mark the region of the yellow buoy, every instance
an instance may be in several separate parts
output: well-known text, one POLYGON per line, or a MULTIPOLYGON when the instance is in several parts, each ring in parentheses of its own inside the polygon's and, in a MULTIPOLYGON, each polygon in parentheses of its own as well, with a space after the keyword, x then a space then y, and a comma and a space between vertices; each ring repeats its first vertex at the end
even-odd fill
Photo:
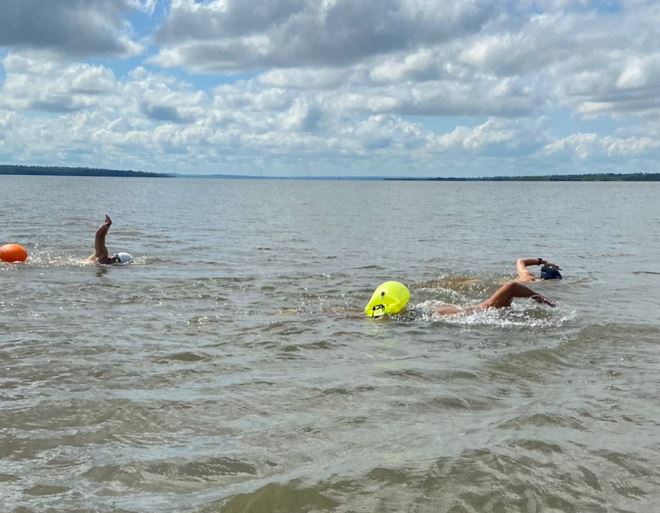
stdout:
POLYGON ((385 315, 393 315, 402 311, 408 302, 410 297, 410 293, 406 287, 402 283, 395 281, 388 281, 378 286, 374 292, 369 302, 365 308, 365 313, 368 317, 372 317, 376 318, 385 315))

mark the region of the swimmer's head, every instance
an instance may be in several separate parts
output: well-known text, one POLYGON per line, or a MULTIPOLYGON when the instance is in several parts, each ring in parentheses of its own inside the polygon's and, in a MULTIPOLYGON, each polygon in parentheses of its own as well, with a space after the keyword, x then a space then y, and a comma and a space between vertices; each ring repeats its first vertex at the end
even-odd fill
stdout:
POLYGON ((544 280, 558 279, 562 279, 562 276, 559 270, 550 267, 544 266, 541 269, 540 277, 544 280))
POLYGON ((111 257, 113 261, 114 264, 121 265, 132 263, 134 260, 133 256, 125 252, 119 252, 111 257))

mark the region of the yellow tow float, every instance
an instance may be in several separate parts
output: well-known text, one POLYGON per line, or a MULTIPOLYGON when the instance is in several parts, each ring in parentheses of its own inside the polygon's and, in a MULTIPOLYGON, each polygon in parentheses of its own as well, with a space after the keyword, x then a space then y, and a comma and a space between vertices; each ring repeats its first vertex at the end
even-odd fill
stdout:
POLYGON ((402 311, 408 302, 410 297, 410 293, 406 286, 399 282, 395 281, 387 281, 377 287, 365 308, 365 313, 367 317, 377 318, 386 315, 394 315, 402 311))

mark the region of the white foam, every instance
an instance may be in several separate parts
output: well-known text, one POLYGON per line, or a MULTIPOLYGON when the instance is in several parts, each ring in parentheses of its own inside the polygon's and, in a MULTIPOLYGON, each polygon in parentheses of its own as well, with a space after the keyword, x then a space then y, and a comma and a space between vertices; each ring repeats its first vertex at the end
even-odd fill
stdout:
MULTIPOLYGON (((66 268, 77 267, 81 268, 98 265, 94 261, 90 260, 88 256, 83 257, 79 256, 74 256, 56 251, 39 251, 31 253, 27 261, 21 264, 43 268, 66 268)), ((139 257, 130 262, 133 264, 142 264, 146 262, 145 258, 139 257)), ((4 265, 0 267, 4 269, 4 265)))
MULTIPOLYGON (((430 300, 415 305, 411 310, 411 316, 413 320, 420 320, 426 322, 442 322, 452 324, 468 326, 472 325, 493 326, 501 328, 521 327, 530 328, 539 328, 558 327, 575 318, 577 312, 561 307, 551 308, 527 302, 514 303, 511 308, 490 309, 467 312, 462 312, 452 315, 438 315, 435 310, 436 306, 444 304, 430 300)), ((473 305, 456 305, 468 307, 473 305)))

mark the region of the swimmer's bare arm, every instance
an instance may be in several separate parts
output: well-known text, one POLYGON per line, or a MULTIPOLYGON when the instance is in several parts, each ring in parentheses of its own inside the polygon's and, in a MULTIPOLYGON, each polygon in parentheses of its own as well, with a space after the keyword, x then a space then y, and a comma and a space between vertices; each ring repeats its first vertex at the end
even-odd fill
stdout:
POLYGON ((516 263, 517 275, 517 280, 521 282, 531 282, 536 281, 537 277, 528 270, 527 267, 533 265, 542 265, 559 270, 561 268, 559 266, 541 258, 519 258, 516 263))
POLYGON ((489 299, 479 305, 480 309, 495 308, 502 308, 511 306, 512 302, 514 298, 530 298, 538 303, 547 305, 552 307, 556 306, 553 301, 525 286, 519 283, 513 281, 501 286, 489 299))
POLYGON ((437 315, 454 315, 460 313, 471 313, 481 310, 486 310, 490 308, 503 308, 510 307, 514 298, 530 298, 538 303, 547 305, 552 307, 556 306, 553 301, 525 286, 519 283, 513 281, 503 285, 489 298, 485 301, 477 305, 468 307, 460 307, 452 305, 443 305, 436 308, 435 311, 437 315))

